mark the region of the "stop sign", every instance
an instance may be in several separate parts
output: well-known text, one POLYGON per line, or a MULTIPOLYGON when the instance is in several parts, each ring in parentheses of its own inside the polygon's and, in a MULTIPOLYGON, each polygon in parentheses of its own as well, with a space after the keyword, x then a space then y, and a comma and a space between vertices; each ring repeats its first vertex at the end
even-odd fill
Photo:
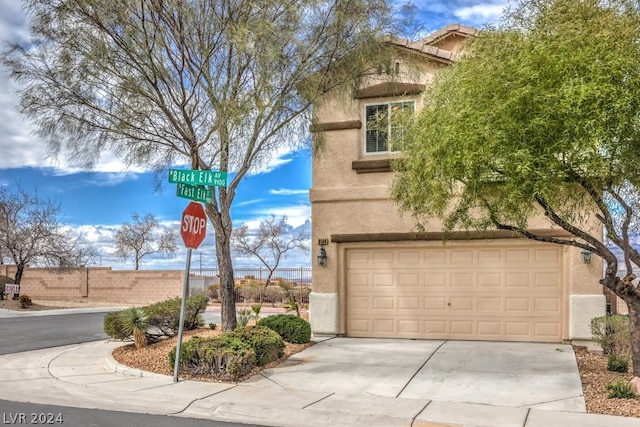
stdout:
POLYGON ((201 244, 205 237, 207 220, 203 207, 200 203, 190 202, 189 204, 183 212, 182 217, 180 233, 187 248, 196 249, 201 244))

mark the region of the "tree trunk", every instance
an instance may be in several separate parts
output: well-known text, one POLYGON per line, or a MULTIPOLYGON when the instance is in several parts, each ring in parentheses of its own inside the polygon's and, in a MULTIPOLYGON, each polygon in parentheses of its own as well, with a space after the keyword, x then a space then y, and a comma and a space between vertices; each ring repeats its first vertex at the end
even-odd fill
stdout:
POLYGON ((231 243, 230 239, 232 228, 232 224, 229 212, 218 212, 210 205, 205 205, 205 209, 210 220, 214 227, 215 236, 216 252, 220 282, 219 294, 221 302, 221 316, 222 330, 225 331, 236 329, 237 323, 235 301, 235 284, 231 253, 231 243))
POLYGON ((235 329, 237 324, 235 305, 235 288, 233 270, 231 259, 230 240, 223 235, 219 237, 216 232, 216 249, 217 253, 218 269, 220 276, 221 319, 222 323, 222 330, 227 331, 235 329))
MULTIPOLYGON (((21 262, 16 265, 17 268, 16 271, 14 282, 15 284, 20 285, 25 266, 25 264, 21 262)), ((19 299, 19 293, 13 295, 13 299, 15 300, 19 299)))
POLYGON ((640 301, 630 299, 626 301, 629 310, 630 330, 630 335, 632 354, 633 372, 634 376, 640 377, 640 301))

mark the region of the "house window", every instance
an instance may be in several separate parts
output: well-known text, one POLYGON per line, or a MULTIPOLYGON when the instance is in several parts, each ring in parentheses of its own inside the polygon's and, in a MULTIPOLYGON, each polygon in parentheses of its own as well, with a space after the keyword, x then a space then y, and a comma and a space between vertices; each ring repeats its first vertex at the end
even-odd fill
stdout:
POLYGON ((403 117, 407 114, 413 114, 414 110, 414 101, 405 101, 400 102, 370 105, 366 105, 366 136, 365 153, 378 153, 390 151, 388 144, 389 139, 394 138, 394 144, 402 143, 403 133, 403 117))

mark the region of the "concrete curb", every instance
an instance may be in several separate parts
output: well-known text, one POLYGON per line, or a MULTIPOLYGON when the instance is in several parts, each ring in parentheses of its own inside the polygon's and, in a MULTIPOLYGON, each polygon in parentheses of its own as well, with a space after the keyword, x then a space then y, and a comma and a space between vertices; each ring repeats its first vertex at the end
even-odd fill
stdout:
POLYGON ((124 375, 140 378, 152 378, 163 379, 172 378, 171 376, 150 372, 135 368, 129 367, 118 362, 113 358, 112 352, 108 352, 105 356, 105 363, 107 368, 113 372, 124 375))

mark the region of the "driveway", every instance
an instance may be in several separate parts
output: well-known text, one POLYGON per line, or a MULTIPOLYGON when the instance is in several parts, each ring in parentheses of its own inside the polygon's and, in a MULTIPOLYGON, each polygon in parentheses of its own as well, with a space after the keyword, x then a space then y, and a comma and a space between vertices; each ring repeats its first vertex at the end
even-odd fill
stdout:
POLYGON ((586 412, 581 383, 572 346, 562 344, 459 341, 344 338, 330 338, 319 342, 275 368, 265 370, 246 382, 256 386, 277 387, 294 390, 356 395, 361 394, 402 399, 420 399, 447 402, 471 403, 507 407, 523 407, 574 412, 586 412))

